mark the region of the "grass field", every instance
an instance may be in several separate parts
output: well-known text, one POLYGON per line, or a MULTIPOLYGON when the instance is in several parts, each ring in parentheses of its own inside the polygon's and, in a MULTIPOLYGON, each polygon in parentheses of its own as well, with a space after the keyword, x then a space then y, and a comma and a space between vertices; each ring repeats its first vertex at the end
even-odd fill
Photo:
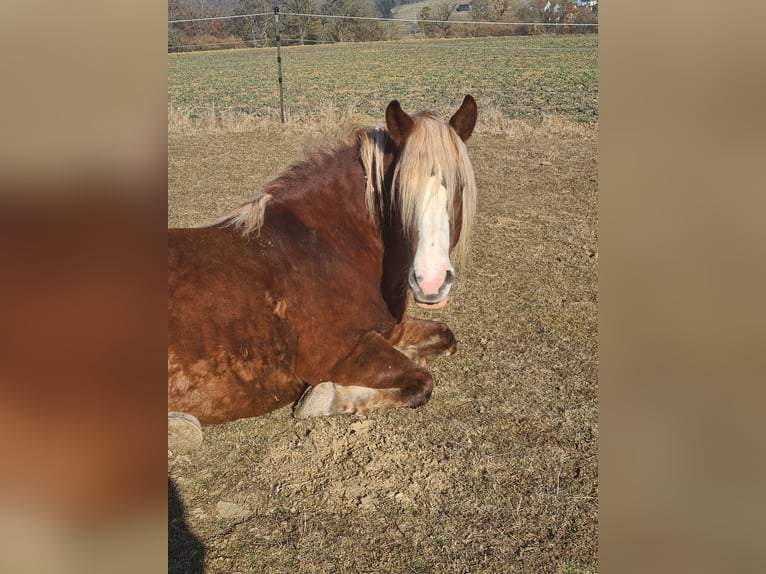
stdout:
MULTIPOLYGON (((197 105, 201 119, 214 101, 219 111, 263 113, 248 129, 220 122, 169 131, 168 216, 171 227, 203 224, 250 197, 289 164, 303 157, 304 148, 345 131, 336 118, 382 120, 386 102, 397 97, 408 111, 430 106, 445 114, 454 110, 465 92, 477 97, 480 124, 467 146, 477 177, 479 197, 469 267, 460 270, 448 306, 430 315, 449 324, 458 339, 458 353, 433 364, 435 391, 425 407, 374 412, 369 415, 295 420, 287 407, 266 416, 206 428, 202 447, 190 453, 168 451, 169 573, 446 573, 593 574, 597 572, 598 452, 598 234, 597 229, 598 123, 578 120, 597 118, 594 38, 559 37, 419 42, 290 49, 292 74, 316 75, 316 83, 303 85, 302 100, 286 85, 291 119, 285 126, 277 122, 266 91, 253 94, 249 63, 269 51, 172 55, 169 88, 173 105, 197 105), (546 87, 579 94, 582 78, 574 61, 578 53, 583 68, 592 67, 580 98, 562 100, 559 108, 534 98, 546 87), (483 54, 485 65, 456 67, 447 47, 483 54), (360 60, 343 76, 340 64, 358 53, 360 60), (591 117, 576 111, 590 100, 591 117), (417 55, 428 54, 428 66, 416 64, 417 55), (507 94, 512 84, 527 91, 507 94)), ((263 62, 264 76, 275 62, 263 62)))
MULTIPOLYGON (((595 121, 598 113, 597 35, 574 35, 430 40, 286 47, 282 51, 286 115, 294 119, 310 117, 326 112, 329 107, 345 112, 351 111, 372 118, 378 118, 380 110, 392 99, 400 99, 407 109, 432 109, 445 113, 460 103, 463 93, 470 93, 487 108, 492 107, 508 118, 538 118, 543 114, 554 114, 578 121, 595 121)), ((279 118, 279 98, 275 49, 262 48, 196 53, 177 53, 168 55, 168 86, 170 107, 193 117, 202 117, 214 110, 271 118, 279 118)))

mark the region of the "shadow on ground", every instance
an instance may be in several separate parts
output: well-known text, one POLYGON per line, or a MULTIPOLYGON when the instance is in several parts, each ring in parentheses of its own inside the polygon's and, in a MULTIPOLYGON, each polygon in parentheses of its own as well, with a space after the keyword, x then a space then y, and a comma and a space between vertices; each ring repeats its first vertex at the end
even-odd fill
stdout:
POLYGON ((185 510, 183 504, 177 494, 174 481, 168 478, 168 574, 202 574, 205 552, 204 544, 191 532, 186 521, 185 510))

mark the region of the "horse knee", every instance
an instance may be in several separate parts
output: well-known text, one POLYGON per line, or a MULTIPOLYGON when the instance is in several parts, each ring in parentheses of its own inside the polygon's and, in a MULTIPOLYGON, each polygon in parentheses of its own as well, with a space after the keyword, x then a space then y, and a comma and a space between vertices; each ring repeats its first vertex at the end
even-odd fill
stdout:
POLYGON ((418 407, 427 403, 431 396, 433 391, 433 381, 432 377, 428 371, 418 371, 412 375, 412 381, 406 390, 405 395, 405 403, 407 407, 414 408, 418 407))
POLYGON ((448 326, 444 325, 442 332, 443 342, 444 340, 442 355, 449 356, 457 352, 457 341, 454 334, 448 326))

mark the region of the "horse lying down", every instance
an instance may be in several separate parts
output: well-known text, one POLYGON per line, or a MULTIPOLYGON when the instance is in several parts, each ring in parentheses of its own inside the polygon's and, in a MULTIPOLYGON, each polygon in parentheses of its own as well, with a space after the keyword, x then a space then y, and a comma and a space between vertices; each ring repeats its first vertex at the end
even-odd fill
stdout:
POLYGON ((423 406, 431 396, 434 381, 426 366, 432 358, 456 352, 456 338, 445 323, 406 316, 410 296, 423 309, 443 308, 455 278, 453 263, 465 255, 476 203, 476 183, 464 142, 470 137, 477 119, 476 101, 469 95, 448 122, 429 112, 407 115, 395 100, 385 110, 385 126, 358 128, 347 140, 288 169, 256 197, 207 227, 168 230, 168 410, 191 414, 204 425, 261 415, 294 402, 296 418, 366 412, 378 408, 423 406))

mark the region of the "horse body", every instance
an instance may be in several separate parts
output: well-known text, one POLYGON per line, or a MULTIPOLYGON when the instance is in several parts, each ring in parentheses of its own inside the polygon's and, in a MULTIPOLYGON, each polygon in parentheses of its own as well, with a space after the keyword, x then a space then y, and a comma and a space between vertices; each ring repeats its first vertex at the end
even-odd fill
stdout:
MULTIPOLYGON (((435 263, 434 252, 455 247, 466 215, 462 196, 447 193, 438 170, 429 167, 430 179, 420 182, 421 203, 408 218, 403 213, 412 208, 399 200, 397 172, 406 156, 407 143, 419 120, 404 113, 395 101, 387 109, 387 129, 361 130, 344 146, 292 167, 262 194, 210 227, 169 230, 168 410, 191 413, 206 424, 260 415, 300 399, 295 416, 327 415, 397 406, 418 406, 428 401, 434 384, 425 365, 430 358, 455 351, 455 338, 444 323, 407 318, 406 309, 411 292, 427 309, 442 306, 454 275, 449 259, 435 263)), ((459 135, 470 135, 475 119, 475 102, 468 95, 461 109, 443 129, 457 131, 463 121, 471 125, 459 135)))

